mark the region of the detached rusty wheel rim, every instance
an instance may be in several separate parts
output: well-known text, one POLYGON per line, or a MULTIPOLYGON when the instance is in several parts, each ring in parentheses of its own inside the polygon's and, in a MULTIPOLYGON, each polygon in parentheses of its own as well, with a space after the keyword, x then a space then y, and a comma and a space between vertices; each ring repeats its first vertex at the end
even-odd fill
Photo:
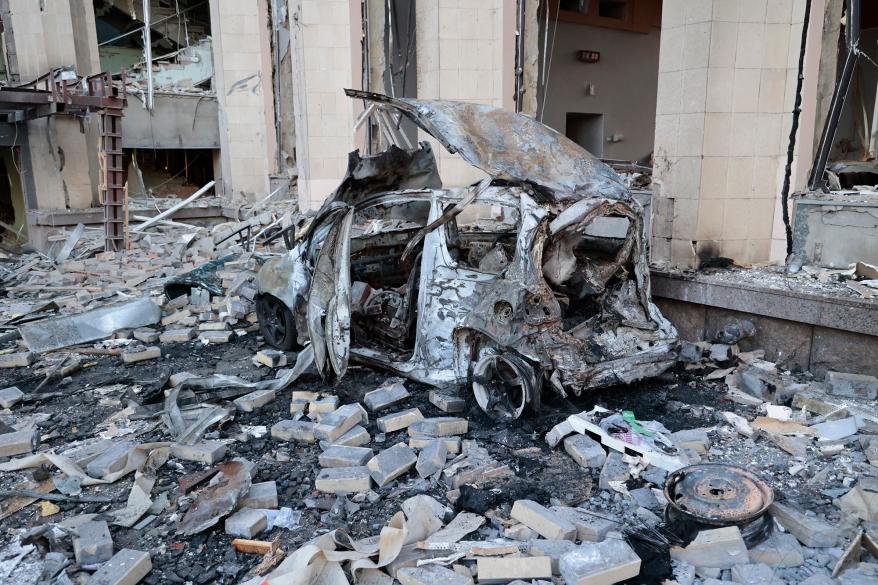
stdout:
POLYGON ((708 525, 723 526, 745 524, 765 514, 774 500, 773 491, 764 481, 745 469, 735 466, 723 464, 699 464, 683 468, 671 474, 666 481, 664 491, 669 507, 685 518, 708 525))

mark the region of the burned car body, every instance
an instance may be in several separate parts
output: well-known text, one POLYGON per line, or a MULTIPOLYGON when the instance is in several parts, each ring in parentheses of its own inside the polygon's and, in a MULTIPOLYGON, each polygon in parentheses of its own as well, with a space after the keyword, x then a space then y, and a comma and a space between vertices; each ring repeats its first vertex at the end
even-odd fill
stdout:
POLYGON ((410 151, 393 147, 375 156, 350 155, 348 174, 285 256, 267 261, 258 275, 257 313, 267 342, 286 349, 311 342, 318 372, 330 382, 344 375, 350 358, 438 387, 470 385, 481 408, 499 417, 514 418, 539 405, 543 386, 562 394, 627 383, 662 373, 675 362, 677 332, 651 301, 641 210, 611 169, 562 135, 525 116, 478 104, 393 98, 348 90, 350 96, 366 99, 406 116, 448 148, 490 176, 469 188, 442 189, 429 143, 410 151), (471 205, 491 210, 495 219, 459 225, 460 213, 471 205), (623 226, 620 234, 610 238, 594 228, 607 217, 623 226))

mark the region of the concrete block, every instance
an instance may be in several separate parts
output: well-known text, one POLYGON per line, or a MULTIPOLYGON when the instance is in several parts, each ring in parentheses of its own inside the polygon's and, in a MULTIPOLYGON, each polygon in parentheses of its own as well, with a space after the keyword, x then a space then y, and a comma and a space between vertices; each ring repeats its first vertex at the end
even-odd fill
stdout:
POLYGON ((739 564, 745 564, 749 563, 748 551, 737 526, 700 531, 697 537, 685 548, 675 546, 671 547, 670 552, 672 558, 699 567, 727 569, 739 564))
POLYGON ((164 326, 170 325, 178 322, 191 315, 191 311, 187 308, 183 308, 171 314, 166 316, 161 319, 161 324, 164 326))
POLYGON ((318 460, 320 466, 326 468, 351 467, 364 466, 374 455, 372 449, 363 447, 338 445, 331 445, 319 455, 318 460))
POLYGON ((314 434, 317 439, 333 442, 355 426, 364 421, 368 420, 365 412, 359 404, 349 404, 338 408, 334 411, 327 414, 321 418, 319 423, 314 426, 314 434))
POLYGON ((152 569, 150 553, 129 549, 122 549, 106 562, 93 574, 88 582, 91 585, 134 585, 142 580, 152 569))
MULTIPOLYGON (((229 324, 224 321, 215 321, 210 320, 199 323, 198 328, 199 332, 212 331, 224 331, 229 329, 229 324)), ((213 319, 213 314, 211 313, 207 319, 213 319)))
POLYGON ((371 486, 371 481, 370 468, 363 466, 358 467, 336 468, 323 468, 315 480, 315 488, 321 492, 330 493, 351 493, 364 492, 369 490, 371 486))
POLYGON ((17 387, 8 387, 0 390, 0 406, 5 409, 10 408, 19 402, 24 397, 24 393, 17 387))
POLYGON ((264 349, 257 352, 255 356, 255 360, 256 362, 271 368, 281 367, 287 365, 287 358, 285 353, 275 349, 264 349))
POLYGON ((583 468, 593 468, 602 467, 606 460, 607 456, 605 451, 601 444, 595 441, 586 435, 576 434, 564 438, 564 450, 583 468))
POLYGON ((545 539, 536 539, 532 541, 528 552, 532 556, 545 556, 551 558, 552 574, 560 574, 560 560, 562 556, 571 551, 578 548, 574 542, 569 540, 545 539))
POLYGON ((827 371, 825 377, 825 381, 831 394, 848 397, 860 397, 873 400, 878 396, 878 378, 873 376, 832 371, 827 371))
POLYGON ((79 565, 94 565, 102 563, 110 559, 113 555, 113 541, 106 521, 89 521, 81 524, 76 529, 77 535, 73 540, 74 556, 79 565))
MULTIPOLYGON (((440 440, 445 444, 448 453, 455 454, 459 454, 461 450, 461 439, 458 437, 448 437, 444 438, 438 438, 440 440)), ((427 437, 410 437, 408 443, 410 448, 417 450, 423 449, 437 438, 427 437)))
POLYGON ((169 385, 172 387, 180 385, 184 381, 190 378, 198 377, 197 375, 190 372, 184 372, 179 372, 172 374, 169 378, 169 385))
POLYGON ((8 368, 25 367, 30 365, 34 362, 35 358, 34 354, 30 352, 19 352, 17 353, 4 354, 0 355, 0 368, 8 368))
POLYGON ((505 583, 518 579, 529 581, 536 579, 551 581, 552 576, 551 559, 547 557, 502 557, 498 558, 486 557, 478 557, 477 562, 478 583, 505 583))
POLYGON ((580 509, 564 506, 552 506, 550 510, 564 518, 570 522, 576 527, 577 533, 577 539, 584 542, 599 542, 604 540, 608 532, 616 528, 615 523, 601 518, 580 509))
POLYGON ((135 339, 144 343, 154 343, 158 341, 160 336, 159 332, 154 329, 150 328, 138 328, 133 331, 132 334, 135 339))
POLYGON ((403 567, 396 572, 396 579, 403 585, 473 585, 472 577, 463 575, 445 567, 433 564, 420 567, 403 567))
POLYGON ((322 414, 327 413, 331 413, 337 409, 339 400, 337 396, 327 396, 329 397, 315 398, 309 401, 309 412, 322 414))
POLYGON ((564 420, 551 429, 546 435, 545 439, 551 448, 555 448, 564 438, 574 432, 573 428, 569 421, 564 420))
POLYGON ((203 463, 208 464, 213 464, 219 461, 225 456, 227 449, 225 444, 219 441, 201 441, 193 445, 187 445, 179 443, 173 443, 170 448, 171 456, 178 459, 203 463))
POLYGON ((275 390, 270 389, 255 391, 235 399, 234 403, 238 411, 245 412, 252 412, 257 409, 274 400, 276 396, 275 390))
POLYGON ((423 416, 418 408, 410 409, 389 414, 379 418, 376 421, 377 426, 380 431, 386 433, 398 431, 406 428, 418 421, 423 420, 423 416))
POLYGON ((701 429, 686 429, 671 434, 671 439, 678 447, 686 449, 692 449, 700 454, 706 454, 710 445, 710 441, 708 437, 707 432, 701 429))
POLYGON ((821 439, 830 440, 838 440, 856 434, 857 430, 856 418, 852 416, 846 418, 835 420, 826 421, 812 426, 821 439))
POLYGON ((513 505, 510 517, 524 524, 545 538, 551 539, 574 540, 577 534, 577 528, 562 516, 553 512, 532 500, 517 500, 513 505))
POLYGON ((452 414, 464 412, 466 407, 466 403, 464 399, 458 396, 442 390, 434 389, 430 390, 428 398, 430 403, 446 413, 452 414))
POLYGON ((628 464, 624 461, 621 453, 613 451, 609 453, 601 470, 599 478, 599 487, 603 490, 611 490, 610 481, 625 481, 629 479, 630 475, 628 464))
POLYGON ((416 469, 420 477, 425 478, 433 475, 443 469, 445 465, 448 451, 447 447, 443 439, 434 439, 425 447, 419 453, 416 465, 416 469))
POLYGON ((631 547, 623 540, 614 538, 598 543, 584 543, 578 548, 567 553, 562 556, 559 565, 560 572, 567 585, 608 585, 636 577, 640 571, 641 560, 631 547))
POLYGON ((401 381, 396 381, 382 386, 365 394, 363 402, 370 411, 375 412, 388 408, 406 400, 411 396, 401 381))
POLYGON ((256 483, 252 484, 247 494, 239 503, 239 508, 272 509, 278 509, 278 497, 276 483, 275 481, 265 481, 267 482, 256 483))
POLYGON ((204 343, 211 344, 221 344, 228 343, 232 338, 235 332, 231 331, 203 331, 198 335, 198 340, 204 343))
POLYGON ((358 425, 353 428, 337 439, 331 444, 343 446, 348 446, 353 447, 366 445, 371 441, 371 437, 366 430, 366 429, 359 425, 358 425))
POLYGON ((161 334, 159 339, 161 343, 183 343, 192 340, 195 336, 195 330, 191 328, 184 328, 182 329, 177 329, 167 330, 161 334))
POLYGON ((426 418, 410 425, 408 432, 413 436, 442 437, 467 434, 468 428, 468 420, 464 418, 454 417, 434 417, 432 418, 426 418))
POLYGON ((409 471, 417 463, 417 457, 414 452, 408 446, 403 443, 398 443, 388 449, 382 451, 372 458, 367 464, 369 470, 372 478, 380 488, 397 478, 409 471))
POLYGON ((123 469, 127 461, 128 452, 135 444, 129 441, 122 441, 113 444, 111 447, 99 455, 86 465, 86 470, 89 476, 97 478, 102 478, 106 475, 123 469))
POLYGON ((282 420, 271 427, 270 432, 272 438, 285 441, 293 441, 309 443, 314 443, 316 440, 314 430, 315 424, 309 421, 304 421, 282 420))
POLYGON ((139 362, 147 360, 160 358, 162 355, 160 348, 155 346, 147 347, 139 350, 129 351, 125 351, 121 354, 122 360, 125 364, 139 362))
POLYGON ((804 562, 804 556, 802 548, 795 536, 775 529, 765 541, 749 549, 749 558, 752 563, 759 563, 774 567, 781 567, 788 568, 801 566, 804 562))
POLYGON ((834 547, 838 542, 838 531, 835 527, 818 517, 807 515, 790 506, 775 502, 770 509, 771 514, 785 530, 791 534, 802 544, 808 547, 834 547))
POLYGON ((786 581, 776 575, 776 569, 764 564, 744 564, 732 567, 731 572, 732 580, 743 585, 786 585, 786 581))
POLYGON ((248 508, 244 508, 225 518, 225 533, 231 535, 249 539, 264 531, 267 527, 267 518, 264 513, 258 510, 248 508))

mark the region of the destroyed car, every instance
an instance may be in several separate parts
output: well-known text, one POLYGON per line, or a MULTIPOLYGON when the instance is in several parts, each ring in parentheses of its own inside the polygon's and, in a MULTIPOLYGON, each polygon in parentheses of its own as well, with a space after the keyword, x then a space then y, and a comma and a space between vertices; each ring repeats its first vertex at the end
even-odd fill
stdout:
POLYGON ((481 408, 499 418, 514 418, 539 407, 544 387, 562 395, 631 382, 662 373, 674 363, 678 343, 676 330, 652 302, 641 209, 616 174, 605 164, 562 135, 527 116, 484 105, 398 98, 350 90, 348 96, 361 99, 385 116, 406 117, 448 149, 489 176, 468 188, 442 188, 431 146, 425 141, 410 150, 393 146, 377 155, 350 154, 346 177, 305 228, 289 242, 289 253, 267 261, 257 276, 257 314, 263 336, 269 344, 287 351, 311 342, 316 367, 323 379, 332 382, 344 376, 350 358, 437 387, 469 387, 481 408), (462 212, 477 219, 464 222, 462 212))

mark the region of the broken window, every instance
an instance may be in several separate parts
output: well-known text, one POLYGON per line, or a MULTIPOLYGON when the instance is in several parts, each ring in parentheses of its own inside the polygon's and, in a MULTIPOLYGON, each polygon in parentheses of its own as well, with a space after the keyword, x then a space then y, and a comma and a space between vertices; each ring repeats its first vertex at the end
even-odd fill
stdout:
POLYGON ((187 196, 197 190, 203 185, 214 179, 213 155, 214 151, 210 149, 124 149, 124 163, 128 173, 129 197, 176 197, 187 196))

